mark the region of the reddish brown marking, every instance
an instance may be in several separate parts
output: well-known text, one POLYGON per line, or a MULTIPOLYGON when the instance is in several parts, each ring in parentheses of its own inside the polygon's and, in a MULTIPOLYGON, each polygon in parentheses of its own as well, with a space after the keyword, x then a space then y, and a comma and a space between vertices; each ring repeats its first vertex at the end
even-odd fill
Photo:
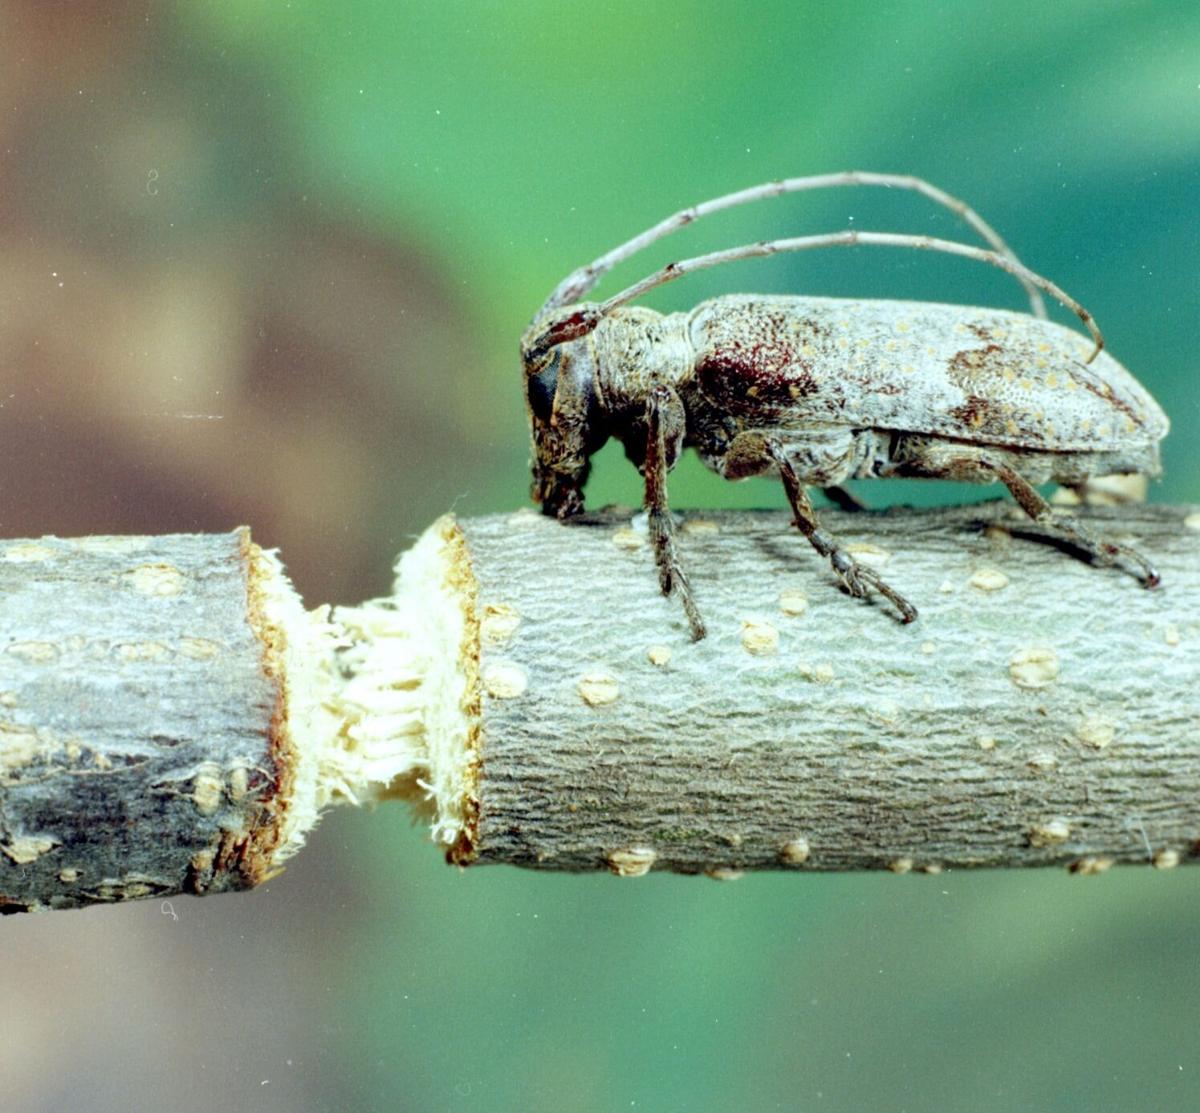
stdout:
POLYGON ((993 341, 984 347, 960 350, 949 361, 947 370, 950 380, 968 392, 972 391, 980 378, 992 377, 1002 374, 1010 362, 1004 348, 993 341))
POLYGON ((989 426, 994 427, 1000 419, 992 400, 972 393, 968 398, 965 404, 950 409, 947 414, 968 429, 979 429, 989 426))
POLYGON ((759 406, 766 408, 786 407, 816 392, 818 387, 809 363, 788 350, 760 342, 749 343, 733 341, 708 355, 696 368, 697 376, 706 394, 719 404, 734 409, 759 406))
POLYGON ((1098 380, 1088 367, 1078 363, 1072 372, 1074 377, 1084 388, 1104 402, 1123 413, 1138 427, 1142 427, 1144 423, 1130 404, 1119 396, 1111 385, 1098 380))

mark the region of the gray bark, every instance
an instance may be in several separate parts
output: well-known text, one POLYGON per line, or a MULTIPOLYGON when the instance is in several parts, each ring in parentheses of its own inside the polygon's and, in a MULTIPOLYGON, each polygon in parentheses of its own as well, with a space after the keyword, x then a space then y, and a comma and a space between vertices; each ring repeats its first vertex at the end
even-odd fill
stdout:
POLYGON ((1159 566, 1164 584, 1149 592, 1121 570, 1092 567, 1047 543, 1010 534, 1030 528, 1007 505, 887 514, 823 513, 826 528, 845 542, 877 546, 876 568, 921 610, 919 621, 903 627, 883 601, 850 599, 781 513, 687 515, 678 542, 710 634, 692 644, 678 602, 659 597, 650 549, 625 518, 601 515, 567 526, 528 515, 462 521, 478 585, 483 696, 474 848, 462 859, 571 870, 730 872, 758 868, 891 869, 1067 864, 1089 873, 1117 861, 1171 865, 1190 856, 1200 834, 1200 514, 1161 506, 1080 512, 1096 533, 1132 541, 1159 566))
POLYGON ((65 907, 159 895, 249 887, 263 879, 277 837, 275 799, 283 777, 276 728, 280 705, 279 685, 256 616, 253 548, 245 531, 222 535, 17 541, 0 544, 0 912, 65 907))
POLYGON ((624 514, 595 515, 567 527, 527 512, 438 525, 447 563, 426 566, 464 628, 429 662, 433 592, 420 587, 375 608, 356 636, 382 646, 378 693, 365 696, 339 664, 346 633, 303 608, 245 535, 0 542, 0 911, 249 887, 272 873, 330 803, 424 794, 425 783, 458 785, 462 831, 442 834, 455 861, 639 874, 651 868, 729 876, 745 868, 890 869, 1067 864, 1090 873, 1116 861, 1171 865, 1194 856, 1200 824, 1200 511, 1146 506, 1080 513, 1096 532, 1133 542, 1160 567, 1163 587, 1147 592, 1121 570, 1096 568, 1010 530, 1029 528, 1004 505, 947 510, 823 515, 827 527, 922 610, 917 623, 903 627, 879 599, 852 600, 780 513, 685 515, 678 545, 711 634, 693 644, 677 602, 660 597, 648 542, 624 514), (445 693, 461 691, 461 718, 449 714, 445 693), (434 767, 448 760, 458 772, 440 779, 434 767))

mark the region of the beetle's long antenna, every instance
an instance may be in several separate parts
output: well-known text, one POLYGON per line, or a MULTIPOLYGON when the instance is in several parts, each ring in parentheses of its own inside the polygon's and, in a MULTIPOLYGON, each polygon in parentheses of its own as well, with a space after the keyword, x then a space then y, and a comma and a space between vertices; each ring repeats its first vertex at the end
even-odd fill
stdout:
POLYGON ((743 259, 834 246, 877 245, 923 249, 956 255, 988 263, 1046 292, 1078 316, 1090 333, 1096 346, 1086 362, 1091 363, 1104 345, 1104 339, 1090 312, 1056 284, 1030 270, 1011 257, 965 244, 927 236, 848 230, 842 232, 753 243, 702 255, 669 264, 600 304, 595 310, 589 331, 613 310, 632 301, 652 289, 694 272, 743 259))
MULTIPOLYGON (((913 176, 859 171, 848 171, 828 174, 777 180, 721 196, 679 211, 569 275, 552 293, 537 315, 539 319, 552 310, 580 301, 615 266, 657 241, 709 214, 751 202, 792 193, 835 187, 865 185, 909 190, 919 193, 957 214, 1000 254, 1020 265, 1016 255, 994 229, 964 202, 922 179, 913 176)), ((1029 280, 1024 273, 1012 271, 1028 292, 1032 314, 1044 320, 1046 312, 1037 284, 1029 280)))

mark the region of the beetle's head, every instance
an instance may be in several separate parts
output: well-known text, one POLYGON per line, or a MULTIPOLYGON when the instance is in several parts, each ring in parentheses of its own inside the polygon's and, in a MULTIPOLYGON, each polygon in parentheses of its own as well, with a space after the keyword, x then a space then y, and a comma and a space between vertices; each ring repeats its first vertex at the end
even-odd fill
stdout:
POLYGON ((590 458, 609 437, 608 424, 597 389, 595 349, 592 332, 601 319, 596 306, 578 305, 558 310, 535 321, 522 337, 521 352, 533 438, 533 499, 541 504, 543 512, 563 519, 583 510, 583 488, 590 466, 590 458))

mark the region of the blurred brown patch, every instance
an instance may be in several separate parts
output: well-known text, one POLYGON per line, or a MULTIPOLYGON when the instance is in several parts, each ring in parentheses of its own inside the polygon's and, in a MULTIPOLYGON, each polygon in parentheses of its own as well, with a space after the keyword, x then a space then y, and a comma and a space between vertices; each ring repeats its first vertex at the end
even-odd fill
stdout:
POLYGON ((434 269, 413 250, 306 195, 296 180, 287 133, 255 75, 170 38, 166 12, 130 4, 26 4, 8 5, 0 16, 0 91, 15 110, 3 114, 0 137, 10 153, 0 164, 0 288, 5 292, 0 317, 0 533, 8 536, 224 529, 247 522, 260 544, 279 547, 300 589, 310 601, 352 601, 385 588, 393 549, 447 505, 487 461, 453 402, 479 366, 462 308, 447 295, 434 269))

